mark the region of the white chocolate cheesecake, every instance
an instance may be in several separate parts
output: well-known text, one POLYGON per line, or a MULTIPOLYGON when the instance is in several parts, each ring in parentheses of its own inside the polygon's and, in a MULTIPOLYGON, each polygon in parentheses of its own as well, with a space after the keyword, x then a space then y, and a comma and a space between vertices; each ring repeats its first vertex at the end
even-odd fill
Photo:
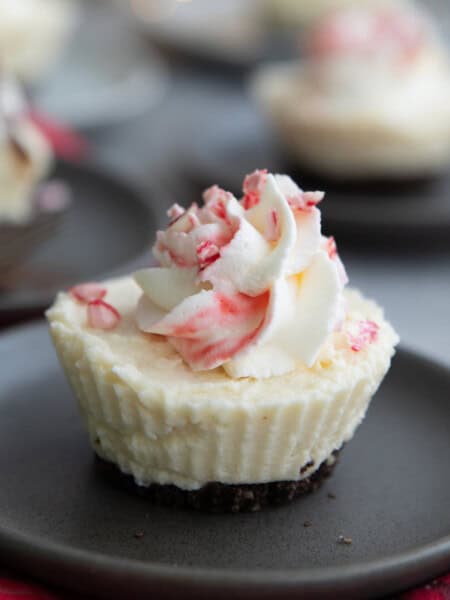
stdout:
POLYGON ((254 92, 293 160, 307 168, 338 179, 391 178, 418 178, 442 172, 450 163, 450 68, 446 48, 427 17, 407 4, 400 2, 392 6, 353 7, 333 14, 314 26, 309 33, 306 56, 301 62, 261 68, 253 83, 254 92))
POLYGON ((246 179, 242 201, 216 187, 206 191, 204 208, 194 205, 186 211, 177 205, 171 209, 171 226, 158 234, 155 255, 163 266, 138 272, 132 277, 78 286, 67 293, 60 293, 47 315, 58 356, 77 398, 94 449, 99 457, 117 466, 141 487, 173 486, 188 493, 215 484, 230 486, 309 482, 323 465, 331 465, 335 451, 351 438, 366 413, 370 400, 388 370, 398 338, 377 304, 363 298, 357 291, 345 290, 346 276, 333 240, 320 235, 319 193, 303 192, 288 177, 256 172, 246 179))

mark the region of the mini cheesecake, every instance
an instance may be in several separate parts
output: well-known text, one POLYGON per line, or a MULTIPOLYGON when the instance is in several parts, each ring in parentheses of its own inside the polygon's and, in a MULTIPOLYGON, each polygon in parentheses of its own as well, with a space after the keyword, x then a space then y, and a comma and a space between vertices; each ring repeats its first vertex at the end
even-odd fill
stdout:
POLYGON ((228 506, 224 506, 220 486, 243 486, 248 492, 255 486, 255 505, 244 501, 244 508, 255 509, 271 496, 267 484, 274 481, 278 488, 278 501, 289 498, 289 493, 314 490, 323 473, 329 474, 338 450, 351 438, 364 417, 371 399, 389 367, 397 337, 378 306, 355 291, 347 291, 348 312, 341 331, 331 334, 312 369, 299 365, 295 372, 267 379, 232 379, 220 368, 203 372, 193 372, 169 343, 158 336, 142 333, 136 325, 135 308, 141 293, 136 283, 130 278, 104 282, 105 299, 122 315, 114 330, 97 329, 88 325, 85 305, 70 293, 61 293, 47 314, 51 333, 59 358, 76 396, 94 450, 101 459, 118 467, 123 474, 130 475, 141 491, 195 505, 203 495, 212 496, 211 508, 242 509, 233 493, 228 506), (186 495, 165 490, 145 489, 155 484, 175 487, 186 495), (373 339, 361 333, 368 323, 375 324, 373 339), (319 479, 310 478, 322 466, 319 479))
POLYGON ((312 27, 306 36, 305 57, 298 61, 262 68, 253 80, 253 92, 272 125, 293 164, 330 180, 393 180, 401 181, 427 178, 443 172, 450 165, 450 69, 447 50, 428 17, 405 3, 390 6, 385 3, 352 7, 331 14, 312 27))
POLYGON ((285 502, 316 489, 332 471, 341 447, 352 438, 390 364, 398 338, 377 305, 354 290, 344 289, 347 278, 333 239, 320 235, 319 193, 303 192, 288 178, 259 171, 247 177, 241 202, 219 188, 207 190, 203 209, 195 204, 186 211, 176 204, 170 211, 171 223, 166 231, 158 233, 154 254, 164 267, 145 269, 127 278, 78 285, 68 292, 61 292, 47 314, 51 334, 61 363, 76 396, 102 471, 122 474, 124 482, 156 501, 215 511, 258 510, 267 505, 285 502), (233 268, 236 257, 241 269, 233 268))

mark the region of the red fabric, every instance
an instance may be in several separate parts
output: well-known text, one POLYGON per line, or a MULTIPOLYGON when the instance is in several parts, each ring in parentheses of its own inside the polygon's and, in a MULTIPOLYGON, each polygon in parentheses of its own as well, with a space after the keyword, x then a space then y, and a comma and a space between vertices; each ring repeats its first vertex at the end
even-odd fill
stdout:
POLYGON ((450 600, 450 573, 434 581, 430 584, 424 587, 406 593, 401 596, 399 600, 450 600))
MULTIPOLYGON (((63 596, 48 592, 39 586, 24 583, 4 578, 0 578, 0 600, 64 600, 63 596)), ((398 600, 450 600, 450 574, 436 580, 424 587, 405 593, 398 598, 398 600)))
POLYGON ((65 126, 42 114, 31 110, 28 114, 29 117, 47 139, 53 149, 56 156, 63 159, 76 162, 86 158, 88 151, 88 146, 86 140, 77 133, 65 126))
POLYGON ((59 600, 58 597, 46 591, 39 587, 33 585, 33 586, 15 581, 1 578, 0 581, 0 600, 59 600))

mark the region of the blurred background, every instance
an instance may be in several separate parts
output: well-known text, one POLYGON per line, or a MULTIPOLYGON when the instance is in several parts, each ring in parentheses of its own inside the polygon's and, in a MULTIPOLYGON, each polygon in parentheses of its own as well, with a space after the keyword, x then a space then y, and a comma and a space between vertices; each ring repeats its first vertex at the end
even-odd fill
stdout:
POLYGON ((382 304, 406 345, 450 363, 450 73, 448 64, 450 8, 445 0, 414 3, 397 0, 0 0, 1 137, 0 190, 0 322, 3 327, 40 316, 58 289, 74 283, 126 271, 149 262, 154 232, 165 223, 167 208, 176 201, 183 206, 200 199, 201 190, 215 183, 238 194, 244 174, 262 168, 291 175, 301 187, 328 192, 322 205, 325 233, 335 237, 351 283, 382 304))

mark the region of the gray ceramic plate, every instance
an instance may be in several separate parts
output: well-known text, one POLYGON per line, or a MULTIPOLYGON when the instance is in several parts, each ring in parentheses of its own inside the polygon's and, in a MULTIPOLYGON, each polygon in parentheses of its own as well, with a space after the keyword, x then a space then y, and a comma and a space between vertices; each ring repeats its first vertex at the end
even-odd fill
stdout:
POLYGON ((297 53, 297 36, 268 28, 259 0, 197 0, 193 2, 175 2, 175 0, 156 0, 152 2, 134 2, 135 9, 134 13, 141 28, 151 39, 165 49, 205 62, 218 63, 222 66, 248 69, 264 59, 290 57, 297 53))
POLYGON ((276 134, 269 129, 264 119, 247 97, 234 90, 224 91, 220 104, 204 96, 204 118, 211 126, 197 129, 186 147, 181 149, 180 163, 184 165, 184 173, 199 189, 215 184, 240 194, 243 176, 257 168, 267 168, 273 172, 290 174, 303 188, 323 189, 328 193, 321 207, 326 229, 334 234, 357 240, 400 240, 421 238, 421 242, 448 242, 450 234, 450 170, 443 176, 432 180, 403 183, 398 182, 381 184, 377 182, 356 185, 345 181, 339 183, 326 180, 316 174, 307 173, 298 167, 293 168, 276 141, 276 134))
POLYGON ((54 584, 109 599, 185 598, 212 599, 355 599, 378 597, 428 579, 448 568, 450 561, 450 483, 447 472, 450 461, 450 370, 415 355, 400 351, 360 430, 346 449, 332 479, 316 494, 285 507, 248 515, 212 515, 156 507, 99 477, 71 394, 51 347, 45 326, 40 325, 20 329, 0 339, 0 562, 54 584), (336 542, 340 534, 353 538, 353 544, 347 547, 336 542), (304 521, 310 520, 313 526, 305 528, 304 521))
POLYGON ((143 201, 139 194, 112 176, 87 166, 79 166, 59 163, 51 176, 64 182, 70 190, 72 198, 71 204, 50 236, 41 242, 30 259, 26 260, 10 278, 9 287, 0 291, 0 321, 15 320, 15 315, 41 309, 50 303, 57 290, 66 288, 76 282, 90 280, 104 273, 115 270, 143 257, 150 248, 157 224, 155 198, 153 194, 149 193, 148 202, 143 201))
POLYGON ((84 129, 112 125, 148 112, 161 101, 168 87, 167 71, 159 59, 137 35, 120 10, 109 0, 85 0, 80 3, 80 15, 79 22, 70 42, 54 72, 33 90, 33 102, 37 109, 76 129, 84 129))

